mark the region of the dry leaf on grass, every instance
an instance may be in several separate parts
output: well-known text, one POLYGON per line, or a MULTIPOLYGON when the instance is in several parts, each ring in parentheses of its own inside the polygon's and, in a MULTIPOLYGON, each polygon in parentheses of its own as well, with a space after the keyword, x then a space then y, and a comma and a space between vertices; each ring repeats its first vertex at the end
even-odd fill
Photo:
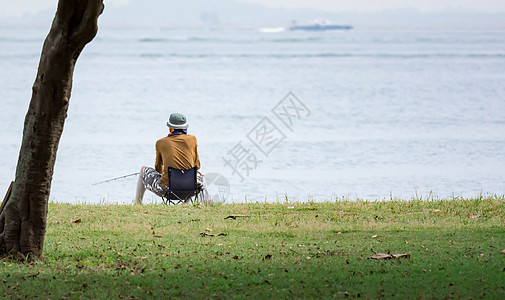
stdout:
POLYGON ((200 233, 201 236, 214 236, 212 237, 221 236, 226 236, 228 235, 224 233, 212 234, 205 232, 200 233))
POLYGON ((481 216, 477 215, 470 215, 469 218, 478 218, 481 216))
POLYGON ((411 255, 406 253, 397 254, 381 253, 375 252, 372 248, 372 252, 374 252, 374 255, 373 255, 369 258, 379 260, 379 259, 383 259, 402 258, 410 258, 411 255))
POLYGON ((243 215, 237 214, 234 214, 230 215, 223 219, 230 219, 230 218, 235 220, 240 217, 247 218, 251 217, 249 216, 251 215, 243 215))
POLYGON ((383 259, 400 258, 410 258, 410 254, 405 253, 399 254, 390 254, 380 253, 376 253, 369 258, 374 259, 378 259, 376 260, 383 259))
POLYGON ((439 209, 433 209, 432 212, 441 212, 441 210, 439 209))

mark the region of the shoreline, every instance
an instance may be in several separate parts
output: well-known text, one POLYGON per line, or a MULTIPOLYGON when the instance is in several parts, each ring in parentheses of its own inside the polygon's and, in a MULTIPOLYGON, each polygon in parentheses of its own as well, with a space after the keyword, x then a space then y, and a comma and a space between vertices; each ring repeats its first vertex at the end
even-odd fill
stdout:
MULTIPOLYGON (((297 204, 318 203, 322 204, 337 203, 371 203, 406 202, 435 202, 458 201, 472 201, 490 199, 505 201, 505 195, 487 193, 472 197, 454 196, 450 198, 441 198, 435 197, 430 194, 418 196, 414 195, 408 198, 393 197, 373 200, 356 197, 355 198, 347 197, 337 197, 333 200, 319 200, 309 199, 305 201, 292 200, 280 198, 271 201, 267 200, 261 201, 249 201, 246 199, 242 202, 225 202, 210 203, 210 206, 217 205, 230 205, 253 204, 297 204)), ((90 205, 105 206, 109 205, 114 206, 123 206, 137 205, 133 198, 130 203, 126 202, 109 203, 104 197, 103 199, 95 203, 89 203, 85 201, 69 202, 60 202, 52 200, 49 200, 49 204, 66 204, 79 206, 82 205, 90 205)), ((158 201, 150 201, 141 205, 143 206, 163 206, 164 204, 160 198, 158 201)), ((188 203, 185 205, 197 205, 208 206, 208 204, 194 203, 188 203)), ((186 204, 178 204, 182 206, 186 204)))

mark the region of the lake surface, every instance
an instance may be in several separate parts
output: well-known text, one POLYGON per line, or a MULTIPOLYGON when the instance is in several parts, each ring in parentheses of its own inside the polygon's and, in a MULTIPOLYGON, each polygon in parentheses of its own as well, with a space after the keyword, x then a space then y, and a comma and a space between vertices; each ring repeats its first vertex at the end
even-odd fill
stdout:
MULTIPOLYGON (((97 37, 83 51, 76 67, 70 108, 58 153, 50 199, 55 202, 86 203, 133 203, 136 181, 134 176, 94 186, 93 183, 138 171, 142 165, 154 165, 154 142, 167 134, 166 122, 171 111, 185 113, 190 124, 189 133, 197 136, 203 172, 226 179, 230 186, 226 202, 293 200, 297 201, 365 198, 371 200, 431 195, 436 198, 505 193, 505 30, 354 30, 343 32, 283 32, 269 33, 252 30, 231 30, 117 29, 101 28, 97 37)), ((14 178, 23 125, 43 41, 48 29, 4 29, 0 33, 0 192, 6 191, 9 182, 14 178)), ((160 202, 159 198, 148 192, 145 202, 160 202)), ((219 185, 210 184, 211 193, 217 193, 219 185)))

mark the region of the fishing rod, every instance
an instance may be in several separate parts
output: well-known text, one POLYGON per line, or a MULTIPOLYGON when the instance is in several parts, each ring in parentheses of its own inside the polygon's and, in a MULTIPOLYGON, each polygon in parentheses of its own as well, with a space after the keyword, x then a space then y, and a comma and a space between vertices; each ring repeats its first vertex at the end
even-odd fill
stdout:
POLYGON ((98 185, 104 183, 105 183, 116 180, 125 178, 138 175, 139 173, 140 172, 135 172, 137 173, 134 173, 113 178, 96 183, 92 184, 92 186, 98 185))

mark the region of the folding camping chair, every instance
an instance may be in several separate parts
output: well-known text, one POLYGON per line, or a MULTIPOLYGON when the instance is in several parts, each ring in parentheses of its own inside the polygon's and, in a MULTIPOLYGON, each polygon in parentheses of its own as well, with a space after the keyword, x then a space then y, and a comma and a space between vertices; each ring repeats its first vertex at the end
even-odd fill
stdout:
POLYGON ((197 168, 196 167, 186 170, 182 170, 171 168, 168 169, 169 187, 168 191, 162 196, 163 202, 168 205, 173 204, 173 205, 182 203, 186 203, 201 200, 201 195, 202 189, 201 185, 197 181, 197 168))

